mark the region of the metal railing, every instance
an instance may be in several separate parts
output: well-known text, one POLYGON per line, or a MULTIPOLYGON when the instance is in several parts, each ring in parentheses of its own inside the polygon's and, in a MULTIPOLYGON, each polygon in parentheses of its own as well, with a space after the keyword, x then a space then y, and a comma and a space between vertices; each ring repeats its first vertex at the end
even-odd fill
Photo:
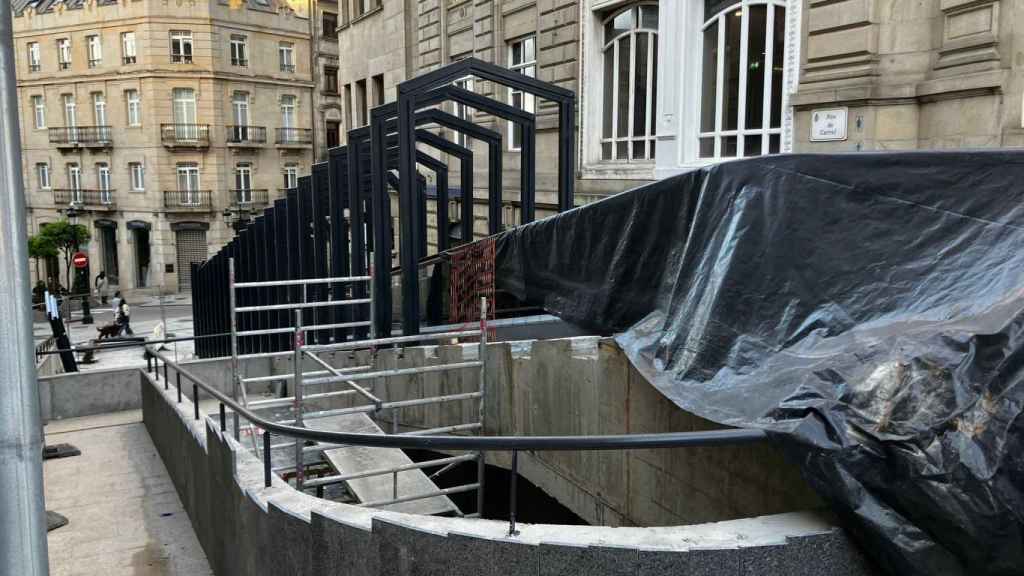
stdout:
POLYGON ((170 191, 164 191, 164 208, 170 210, 212 210, 212 191, 208 190, 172 190, 170 191))
POLYGON ((180 54, 172 53, 170 56, 171 63, 189 63, 189 64, 193 62, 193 58, 192 54, 180 54))
POLYGON ((280 70, 284 72, 294 73, 296 69, 295 65, 293 64, 286 64, 282 63, 281 65, 280 63, 280 70))
POLYGON ((92 206, 111 207, 116 206, 115 190, 105 189, 53 189, 54 204, 58 206, 67 206, 73 204, 77 206, 87 207, 92 206))
POLYGON ((112 141, 112 130, 110 126, 76 126, 71 127, 54 127, 48 128, 48 136, 50 144, 87 145, 109 145, 112 141))
POLYGON ((233 189, 229 191, 231 206, 237 209, 269 205, 269 193, 268 189, 254 189, 249 188, 245 189, 233 189))
POLYGON ((189 146, 209 146, 209 124, 192 124, 166 123, 160 125, 162 142, 166 145, 189 146))
POLYGON ((276 144, 303 145, 312 144, 312 130, 304 128, 276 128, 276 144))
MULTIPOLYGON (((147 347, 148 357, 147 372, 160 381, 160 363, 163 363, 164 390, 169 390, 169 368, 174 370, 178 404, 183 400, 182 378, 191 386, 195 421, 200 419, 198 400, 200 390, 219 402, 219 427, 222 432, 227 432, 227 410, 231 409, 236 430, 242 417, 249 425, 262 430, 263 442, 264 485, 270 488, 274 472, 271 456, 271 434, 294 439, 297 445, 312 443, 301 450, 310 452, 345 446, 358 446, 412 450, 484 452, 495 451, 511 452, 511 471, 509 491, 509 536, 516 536, 516 479, 518 475, 518 455, 520 451, 595 451, 723 446, 763 442, 768 438, 764 431, 756 429, 738 429, 617 435, 561 436, 466 436, 429 433, 415 435, 405 434, 370 434, 319 430, 271 421, 262 417, 215 388, 152 347, 147 347)), ((394 474, 396 469, 381 469, 334 477, 331 481, 344 481, 358 477, 394 474)), ((423 467, 454 464, 458 461, 471 461, 475 456, 465 455, 418 463, 423 467)), ((453 489, 443 489, 422 497, 435 497, 478 488, 471 484, 453 489)), ((419 335, 408 338, 420 341, 431 341, 436 335, 419 335)), ((313 487, 322 483, 311 479, 306 487, 313 487)), ((382 506, 386 503, 368 502, 364 506, 382 506)), ((364 341, 365 346, 374 341, 364 341)))
POLYGON ((123 65, 127 65, 134 64, 137 62, 137 56, 132 55, 134 56, 124 56, 122 57, 122 61, 123 65))
POLYGON ((232 144, 262 144, 266 142, 266 127, 262 126, 240 125, 230 125, 226 127, 227 129, 227 143, 232 144))

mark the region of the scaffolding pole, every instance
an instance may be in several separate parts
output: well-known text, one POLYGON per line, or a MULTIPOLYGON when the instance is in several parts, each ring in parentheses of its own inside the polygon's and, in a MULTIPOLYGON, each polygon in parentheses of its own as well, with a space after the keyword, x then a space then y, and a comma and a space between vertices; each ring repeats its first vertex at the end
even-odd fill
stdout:
POLYGON ((5 328, 0 333, 0 413, 0 518, 4 524, 0 532, 0 572, 22 576, 47 576, 48 558, 42 472, 42 451, 43 443, 38 389, 33 353, 30 284, 28 266, 26 218, 15 72, 11 7, 5 6, 0 15, 0 72, 3 84, 0 96, 3 124, 0 128, 0 266, 6 272, 0 275, 0 324, 5 328))

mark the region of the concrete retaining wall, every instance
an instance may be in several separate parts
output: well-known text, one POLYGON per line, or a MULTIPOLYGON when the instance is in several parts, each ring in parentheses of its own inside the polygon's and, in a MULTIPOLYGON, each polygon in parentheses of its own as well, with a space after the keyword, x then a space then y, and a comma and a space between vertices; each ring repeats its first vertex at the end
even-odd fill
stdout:
MULTIPOLYGON (((785 460, 774 445, 766 444, 689 449, 612 452, 553 452, 520 454, 520 473, 590 524, 614 526, 656 526, 701 523, 822 507, 822 503, 800 475, 797 467, 785 460)), ((487 346, 488 377, 485 416, 486 435, 585 435, 651 433, 716 429, 721 426, 680 410, 640 375, 611 338, 576 337, 563 339, 497 343, 487 346)), ((335 355, 329 359, 336 366, 371 364, 377 368, 401 368, 476 360, 478 344, 381 350, 375 357, 365 353, 335 355)), ((478 390, 479 368, 459 371, 395 377, 375 381, 374 393, 388 401, 478 390)), ((477 421, 477 403, 473 401, 411 408, 401 412, 402 429, 427 428, 477 421)), ((489 456, 489 463, 509 468, 511 459, 506 452, 489 456)), ((294 370, 286 359, 275 360, 275 373, 294 370)), ((381 426, 389 429, 390 413, 383 413, 381 426)))
POLYGON ((857 576, 875 573, 840 530, 822 515, 807 512, 783 514, 710 524, 664 528, 570 527, 546 525, 519 525, 520 535, 509 538, 505 522, 418 516, 372 510, 321 500, 296 491, 275 477, 273 486, 264 488, 262 464, 231 437, 221 433, 214 418, 193 419, 193 407, 187 398, 178 405, 174 393, 142 372, 140 382, 145 425, 166 466, 213 569, 218 576, 323 574, 371 576, 468 575, 673 575, 764 574, 857 576))

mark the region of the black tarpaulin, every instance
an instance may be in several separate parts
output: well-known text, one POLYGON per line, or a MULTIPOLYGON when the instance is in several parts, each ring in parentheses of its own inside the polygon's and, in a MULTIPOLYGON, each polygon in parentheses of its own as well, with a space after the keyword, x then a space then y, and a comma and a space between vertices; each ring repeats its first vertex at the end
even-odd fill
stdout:
POLYGON ((801 466, 806 478, 837 512, 871 557, 890 574, 1024 574, 1024 257, 1024 152, 988 151, 775 156, 731 162, 686 173, 503 233, 497 243, 497 286, 595 333, 613 333, 636 367, 680 408, 723 424, 768 429, 801 466))

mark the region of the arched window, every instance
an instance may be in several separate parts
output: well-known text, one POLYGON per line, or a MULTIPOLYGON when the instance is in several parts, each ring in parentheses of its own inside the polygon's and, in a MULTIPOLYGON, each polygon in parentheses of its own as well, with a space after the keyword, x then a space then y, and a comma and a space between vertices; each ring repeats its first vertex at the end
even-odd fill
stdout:
POLYGON ((705 21, 703 27, 703 47, 699 136, 699 157, 704 158, 724 158, 777 153, 781 150, 784 55, 786 12, 783 2, 774 0, 705 0, 705 21))
POLYGON ((655 107, 656 101, 658 48, 657 44, 658 8, 657 3, 639 3, 622 9, 612 14, 603 21, 603 100, 601 154, 602 160, 626 161, 649 161, 655 158, 655 107))

